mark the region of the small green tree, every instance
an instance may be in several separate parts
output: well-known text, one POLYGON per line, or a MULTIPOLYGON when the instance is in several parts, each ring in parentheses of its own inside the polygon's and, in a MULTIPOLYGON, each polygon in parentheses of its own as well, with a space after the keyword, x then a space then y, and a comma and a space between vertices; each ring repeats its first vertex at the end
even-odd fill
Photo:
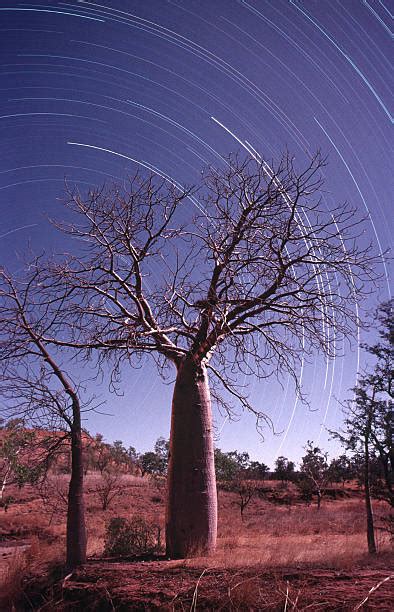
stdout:
POLYGON ((142 476, 149 474, 155 476, 163 476, 167 473, 169 448, 169 441, 162 437, 159 437, 156 442, 154 447, 154 451, 149 451, 144 453, 139 456, 138 461, 141 471, 142 476))
POLYGON ((235 479, 264 480, 269 470, 268 466, 257 461, 251 461, 248 453, 244 452, 234 451, 224 452, 217 447, 214 452, 216 480, 224 482, 234 481, 235 479))
POLYGON ((127 452, 128 460, 131 468, 135 470, 136 467, 138 463, 138 453, 135 448, 136 447, 130 446, 129 447, 126 452, 127 452))
POLYGON ((343 487, 345 486, 345 482, 353 477, 354 473, 351 463, 350 458, 343 454, 336 458, 333 458, 329 465, 329 478, 330 482, 342 483, 343 487))
MULTIPOLYGON (((376 360, 373 369, 359 377, 358 386, 353 389, 354 397, 343 405, 344 418, 344 427, 338 432, 330 432, 354 455, 361 459, 363 467, 363 481, 365 498, 368 551, 373 554, 377 551, 374 533, 374 521, 371 496, 374 491, 394 509, 394 499, 393 479, 394 471, 394 441, 393 437, 394 421, 393 401, 394 323, 392 314, 393 300, 380 305, 376 317, 379 323, 379 341, 374 345, 362 345, 376 360)), ((392 510, 387 521, 389 532, 394 533, 394 514, 392 510)))
POLYGON ((37 432, 33 430, 27 430, 22 419, 10 419, 1 429, 0 460, 0 504, 7 508, 5 493, 7 486, 15 484, 21 487, 25 484, 36 483, 45 470, 46 464, 42 459, 49 459, 40 453, 38 457, 33 457, 34 447, 39 450, 37 443, 37 432))
POLYGON ((94 438, 93 445, 93 451, 92 455, 93 467, 99 470, 100 474, 103 475, 103 472, 110 466, 112 459, 111 449, 109 444, 105 442, 102 434, 97 433, 94 438))
POLYGON ((110 444, 110 451, 111 457, 113 462, 117 468, 121 468, 128 469, 129 467, 129 457, 126 449, 123 444, 122 440, 115 440, 111 446, 110 444))
POLYGON ((294 479, 295 471, 295 464, 284 456, 280 456, 275 460, 275 465, 274 476, 284 484, 294 479))
POLYGON ((162 465, 162 471, 164 475, 167 472, 169 456, 169 440, 163 437, 159 437, 156 441, 154 447, 154 451, 161 461, 162 465))
POLYGON ((222 452, 219 448, 215 448, 214 454, 215 464, 216 480, 219 482, 224 482, 233 481, 237 476, 240 470, 240 466, 234 454, 235 453, 230 453, 222 452))
POLYGON ((325 453, 318 447, 313 445, 313 442, 308 441, 306 447, 305 445, 306 454, 302 457, 300 469, 300 486, 305 489, 305 482, 311 486, 312 494, 315 493, 317 497, 317 508, 320 509, 321 501, 329 480, 329 468, 327 460, 327 453, 325 453))
POLYGON ((229 453, 228 451, 228 456, 235 461, 238 466, 239 470, 243 471, 247 470, 250 464, 250 457, 248 453, 247 452, 231 451, 229 453))
POLYGON ((139 464, 141 471, 142 478, 147 474, 156 475, 161 473, 162 467, 160 460, 156 454, 152 451, 148 451, 140 455, 139 460, 139 464))
POLYGON ((259 480, 264 481, 267 476, 269 472, 269 467, 263 463, 256 461, 251 461, 247 470, 247 475, 249 479, 254 480, 259 480))

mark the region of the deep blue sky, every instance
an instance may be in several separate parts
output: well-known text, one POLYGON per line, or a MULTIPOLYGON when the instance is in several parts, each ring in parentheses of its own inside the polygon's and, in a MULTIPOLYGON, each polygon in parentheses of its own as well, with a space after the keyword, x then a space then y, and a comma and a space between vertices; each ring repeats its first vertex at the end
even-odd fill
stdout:
MULTIPOLYGON (((239 0, 116 0, 97 2, 64 2, 43 0, 30 3, 0 0, 0 48, 1 52, 0 127, 1 132, 0 193, 2 220, 0 232, 1 263, 15 269, 15 254, 28 248, 50 250, 58 245, 58 238, 45 219, 62 213, 59 201, 65 176, 83 188, 132 173, 137 165, 154 168, 180 182, 197 183, 203 163, 220 164, 222 156, 248 143, 266 157, 276 156, 287 146, 302 164, 309 153, 319 147, 329 156, 324 197, 327 207, 346 199, 371 216, 366 229, 377 248, 386 249, 393 240, 392 104, 393 82, 390 26, 393 8, 387 0, 239 0)), ((296 402, 290 381, 284 381, 284 389, 270 382, 253 386, 252 394, 259 409, 265 408, 283 434, 274 438, 268 431, 263 444, 255 431, 253 419, 246 415, 231 425, 217 414, 218 445, 224 449, 248 450, 252 456, 271 464, 279 452, 298 459, 308 437, 335 451, 335 447, 327 441, 326 427, 337 427, 341 415, 337 400, 349 397, 349 388, 354 386, 360 357, 356 347, 327 364, 317 356, 313 363, 305 364, 302 374, 313 412, 296 402)), ((163 385, 153 368, 124 374, 124 397, 120 400, 101 391, 108 400, 106 410, 115 416, 91 416, 88 425, 93 432, 100 431, 110 440, 119 439, 140 449, 150 448, 159 435, 169 435, 171 387, 163 385)), ((389 298, 389 272, 381 266, 385 278, 376 302, 389 298)))

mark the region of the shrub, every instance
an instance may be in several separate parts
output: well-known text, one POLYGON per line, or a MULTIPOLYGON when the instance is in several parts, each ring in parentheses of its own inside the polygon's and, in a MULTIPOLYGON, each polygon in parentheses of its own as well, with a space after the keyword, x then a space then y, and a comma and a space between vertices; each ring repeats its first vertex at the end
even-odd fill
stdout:
POLYGON ((113 517, 107 526, 106 532, 104 553, 110 555, 145 555, 157 552, 160 547, 160 528, 146 521, 141 517, 133 517, 130 519, 119 517, 113 517))
POLYGON ((381 517, 380 516, 382 525, 378 528, 383 531, 389 534, 390 539, 394 544, 394 513, 392 512, 385 516, 381 517))
POLYGON ((15 498, 11 495, 7 495, 7 496, 0 500, 0 508, 3 508, 6 513, 8 509, 11 504, 15 502, 15 498))
POLYGON ((304 501, 309 505, 313 498, 314 488, 312 483, 308 480, 304 478, 302 478, 297 481, 296 485, 299 491, 300 497, 300 498, 304 501))

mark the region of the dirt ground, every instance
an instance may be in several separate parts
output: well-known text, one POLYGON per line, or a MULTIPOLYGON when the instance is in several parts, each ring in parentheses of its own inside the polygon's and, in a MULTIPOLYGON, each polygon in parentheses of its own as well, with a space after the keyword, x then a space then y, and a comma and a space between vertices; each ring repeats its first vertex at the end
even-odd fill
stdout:
MULTIPOLYGON (((110 519, 115 516, 126 517, 141 516, 164 532, 164 509, 165 492, 161 484, 146 478, 124 475, 121 481, 121 490, 108 509, 102 510, 97 491, 101 476, 94 472, 86 478, 86 518, 88 533, 88 563, 66 579, 62 573, 65 551, 65 494, 68 476, 54 476, 48 504, 32 486, 12 491, 14 501, 7 510, 0 510, 0 602, 0 612, 38 611, 139 610, 252 610, 292 611, 377 610, 394 612, 394 555, 391 543, 382 532, 377 531, 379 553, 374 559, 367 554, 363 493, 350 483, 336 495, 326 496, 320 510, 297 499, 294 486, 283 487, 274 481, 263 484, 272 492, 262 497, 254 496, 241 518, 237 494, 219 491, 219 520, 218 549, 213 557, 179 561, 158 560, 148 561, 104 558, 105 531, 110 519)), ((374 501, 376 517, 385 510, 379 501, 374 501)))
POLYGON ((63 596, 71 609, 108 610, 265 610, 269 611, 300 610, 316 611, 363 610, 375 610, 391 612, 394 608, 394 571, 381 567, 367 569, 361 568, 352 571, 322 570, 296 570, 292 568, 284 568, 271 572, 264 568, 253 567, 227 570, 212 568, 202 572, 195 568, 188 568, 171 561, 124 563, 92 562, 79 570, 64 583, 63 596))

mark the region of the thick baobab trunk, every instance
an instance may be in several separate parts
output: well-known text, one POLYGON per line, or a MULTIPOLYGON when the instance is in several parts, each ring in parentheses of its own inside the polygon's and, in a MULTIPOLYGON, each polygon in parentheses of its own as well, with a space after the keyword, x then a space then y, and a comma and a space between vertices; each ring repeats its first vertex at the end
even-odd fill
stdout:
POLYGON ((166 517, 166 546, 168 557, 177 558, 211 554, 215 550, 217 531, 217 499, 214 458, 211 405, 207 373, 204 365, 195 365, 190 359, 186 359, 179 365, 173 397, 168 478, 168 491, 166 517))
POLYGON ((71 432, 71 454, 72 458, 71 469, 71 477, 68 494, 67 525, 67 529, 66 542, 67 540, 66 563, 67 569, 70 570, 86 562, 86 548, 87 544, 83 487, 84 474, 83 465, 83 450, 81 429, 80 424, 75 424, 71 432))

